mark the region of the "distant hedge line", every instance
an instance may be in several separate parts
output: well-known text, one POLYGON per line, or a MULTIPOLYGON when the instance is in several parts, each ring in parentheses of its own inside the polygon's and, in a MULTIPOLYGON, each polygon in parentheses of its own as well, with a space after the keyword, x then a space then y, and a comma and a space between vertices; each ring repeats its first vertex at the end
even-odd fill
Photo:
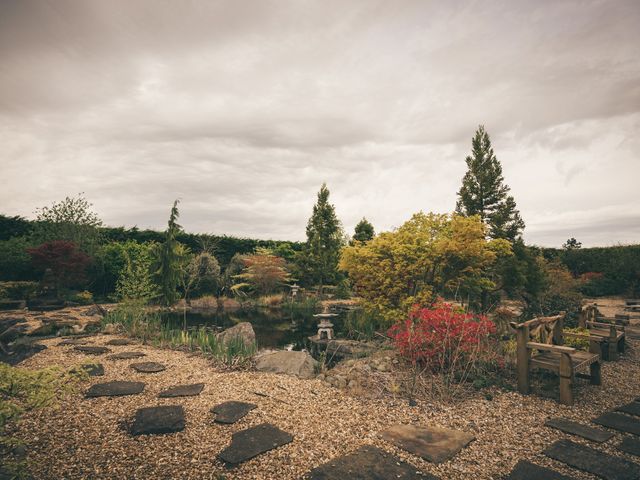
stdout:
POLYGON ((544 256, 548 259, 558 259, 564 263, 575 276, 582 279, 582 293, 588 296, 625 295, 636 297, 640 297, 640 245, 584 248, 569 250, 554 249, 548 248, 542 249, 544 256))
MULTIPOLYGON (((258 247, 274 248, 279 254, 286 256, 286 252, 293 252, 301 250, 303 246, 302 242, 263 240, 222 235, 181 233, 178 237, 179 241, 187 246, 194 252, 201 252, 203 245, 212 246, 216 257, 223 268, 227 265, 233 256, 237 253, 243 254, 252 252, 258 247)), ((11 262, 0 260, 0 280, 38 280, 40 275, 30 267, 26 252, 19 252, 14 250, 21 249, 29 243, 29 236, 32 232, 35 222, 19 217, 12 217, 0 215, 0 242, 12 241, 13 250, 6 248, 0 248, 0 253, 13 256, 22 255, 26 258, 21 262, 11 262), (15 241, 24 238, 24 243, 15 241)), ((151 230, 141 230, 136 227, 131 228, 117 227, 100 228, 101 236, 101 243, 106 244, 113 242, 125 242, 129 240, 135 241, 140 243, 150 241, 163 242, 163 232, 151 230)))

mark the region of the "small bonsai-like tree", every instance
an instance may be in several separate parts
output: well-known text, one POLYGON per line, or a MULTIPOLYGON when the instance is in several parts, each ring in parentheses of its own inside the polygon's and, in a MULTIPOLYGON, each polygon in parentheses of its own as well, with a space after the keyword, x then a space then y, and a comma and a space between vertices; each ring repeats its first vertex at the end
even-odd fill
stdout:
POLYGON ((91 259, 88 255, 81 251, 75 243, 67 241, 54 241, 50 242, 46 242, 37 247, 28 249, 27 251, 31 257, 32 262, 35 267, 43 271, 50 271, 55 283, 56 293, 62 288, 81 285, 86 279, 85 274, 87 266, 91 263, 91 259))

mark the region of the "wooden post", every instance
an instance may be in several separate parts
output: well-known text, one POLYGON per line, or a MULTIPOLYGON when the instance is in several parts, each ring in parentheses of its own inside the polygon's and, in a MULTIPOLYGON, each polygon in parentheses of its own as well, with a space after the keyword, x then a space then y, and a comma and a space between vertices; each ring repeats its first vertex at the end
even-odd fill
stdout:
POLYGON ((608 347, 609 359, 610 361, 614 361, 618 360, 618 353, 617 334, 617 330, 613 324, 610 328, 608 343, 608 347))
POLYGON ((529 371, 529 359, 530 353, 526 343, 529 341, 529 326, 523 326, 517 328, 516 336, 517 340, 517 356, 518 384, 518 391, 523 394, 530 394, 529 371))
POLYGON ((591 353, 598 354, 598 355, 601 361, 603 358, 602 346, 602 342, 595 340, 592 336, 589 341, 589 352, 591 353))
POLYGON ((564 345, 563 330, 563 318, 565 317, 561 317, 553 324, 552 339, 552 345, 564 345))
POLYGON ((601 366, 600 362, 595 362, 590 365, 590 383, 593 385, 601 385, 601 366))
POLYGON ((562 353, 560 359, 560 367, 559 371, 560 381, 560 403, 568 405, 573 405, 572 385, 573 377, 573 372, 570 354, 562 353))

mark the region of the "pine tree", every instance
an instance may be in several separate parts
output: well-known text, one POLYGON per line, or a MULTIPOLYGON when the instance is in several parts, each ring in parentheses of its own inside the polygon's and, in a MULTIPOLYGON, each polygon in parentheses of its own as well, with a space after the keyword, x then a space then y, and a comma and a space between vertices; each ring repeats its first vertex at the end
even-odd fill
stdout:
POLYGON ((306 229, 307 239, 305 249, 306 257, 312 280, 319 285, 319 292, 322 293, 323 285, 337 281, 337 266, 340 250, 343 244, 343 235, 341 224, 336 215, 334 206, 328 202, 330 193, 324 182, 317 196, 317 202, 314 207, 306 229))
POLYGON ((504 182, 501 165, 494 153, 489 136, 481 124, 476 132, 472 142, 472 154, 466 158, 468 170, 463 178, 461 187, 458 193, 456 212, 467 216, 478 215, 487 226, 490 238, 501 238, 513 241, 520 236, 525 225, 516 207, 515 199, 509 193, 510 189, 504 182))
POLYGON ((163 302, 167 305, 173 305, 178 299, 177 286, 180 280, 182 264, 185 257, 185 247, 177 241, 177 236, 183 228, 176 222, 179 216, 177 205, 179 200, 176 200, 173 205, 165 234, 165 239, 163 243, 158 246, 155 252, 155 276, 160 287, 160 296, 163 302))
POLYGON ((367 242, 373 238, 375 234, 373 226, 364 216, 355 227, 353 241, 367 242))

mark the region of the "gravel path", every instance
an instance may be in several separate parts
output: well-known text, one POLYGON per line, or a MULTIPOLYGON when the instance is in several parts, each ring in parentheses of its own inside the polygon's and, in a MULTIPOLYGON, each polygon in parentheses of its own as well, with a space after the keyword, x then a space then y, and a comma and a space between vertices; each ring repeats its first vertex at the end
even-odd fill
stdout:
MULTIPOLYGON (((555 440, 570 436, 542 426, 548 418, 561 416, 585 423, 607 410, 631 401, 640 396, 640 357, 633 343, 621 361, 603 364, 603 386, 597 387, 581 382, 577 392, 575 405, 571 408, 534 395, 525 397, 513 392, 493 391, 493 400, 488 401, 481 395, 454 405, 437 405, 420 402, 417 407, 408 407, 406 400, 355 398, 318 380, 302 380, 280 375, 252 372, 226 372, 217 370, 203 357, 140 345, 109 346, 114 354, 132 349, 146 353, 145 361, 159 362, 167 366, 166 371, 150 374, 137 373, 128 366, 136 360, 109 360, 106 356, 86 356, 68 346, 57 346, 59 339, 42 341, 48 348, 22 363, 24 367, 35 368, 57 365, 70 367, 86 361, 103 363, 105 376, 91 378, 82 384, 80 391, 61 400, 58 407, 26 413, 16 433, 27 442, 30 470, 34 478, 149 479, 296 479, 309 470, 332 458, 349 453, 364 444, 372 444, 395 454, 425 471, 446 479, 495 479, 509 472, 519 459, 527 459, 579 478, 595 478, 545 457, 541 452, 555 440), (477 439, 449 462, 436 466, 396 448, 380 439, 377 434, 394 423, 431 425, 471 432, 477 439), (271 423, 294 436, 292 443, 259 456, 232 470, 227 470, 215 456, 230 443, 232 433, 265 422, 271 423), (126 429, 138 408, 157 405, 183 405, 186 413, 186 429, 176 434, 131 437, 126 429), (85 399, 83 393, 91 384, 113 380, 143 381, 147 386, 142 394, 116 398, 85 399), (235 425, 214 424, 210 407, 229 400, 251 402, 258 406, 235 425), (200 396, 177 398, 158 398, 158 393, 171 385, 201 383, 206 384, 200 396)), ((575 437, 571 440, 635 460, 615 448, 624 437, 618 434, 602 446, 575 437)), ((91 337, 92 344, 102 345, 116 336, 91 337)))

